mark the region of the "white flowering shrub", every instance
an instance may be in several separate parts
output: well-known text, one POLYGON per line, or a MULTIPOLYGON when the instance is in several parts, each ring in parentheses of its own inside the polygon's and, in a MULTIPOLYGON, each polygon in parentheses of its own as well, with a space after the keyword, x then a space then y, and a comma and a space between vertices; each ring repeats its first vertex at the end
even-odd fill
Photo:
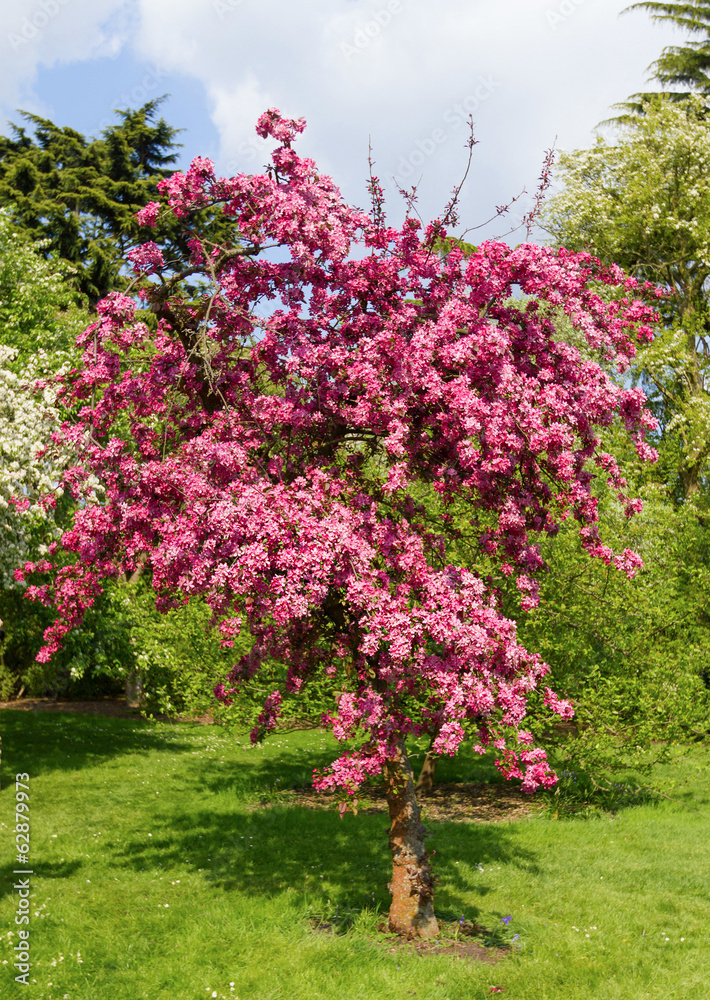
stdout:
POLYGON ((31 241, 0 209, 0 614, 7 636, 0 650, 0 699, 7 699, 24 690, 29 694, 59 693, 80 682, 84 675, 118 676, 124 663, 131 662, 126 626, 120 613, 115 613, 110 595, 99 601, 60 659, 49 667, 34 660, 46 627, 52 622, 48 610, 24 599, 25 584, 17 583, 13 572, 28 560, 39 561, 66 525, 65 518, 73 502, 58 489, 62 469, 72 462, 72 455, 52 442, 52 434, 69 414, 57 402, 54 377, 75 363, 75 337, 92 322, 88 312, 76 306, 72 270, 56 260, 44 259, 45 244, 31 241))
POLYGON ((89 315, 75 305, 71 270, 43 257, 44 243, 31 241, 26 233, 14 226, 5 212, 0 211, 0 589, 16 588, 13 571, 27 559, 39 557, 59 532, 52 506, 38 507, 33 501, 53 494, 68 456, 52 447, 51 436, 60 420, 52 377, 69 366, 77 334, 88 325, 89 315), (39 380, 43 388, 36 390, 33 385, 39 380))
POLYGON ((0 209, 0 344, 17 349, 14 358, 5 360, 2 365, 20 373, 29 359, 45 354, 51 368, 54 364, 57 352, 72 351, 77 334, 88 325, 88 314, 74 304, 75 295, 72 288, 72 270, 42 256, 45 242, 31 242, 26 234, 16 228, 0 209))
POLYGON ((55 491, 66 456, 51 445, 51 436, 59 421, 55 390, 51 385, 38 390, 32 389, 43 358, 35 359, 20 375, 9 368, 17 354, 16 349, 0 345, 0 539, 0 586, 7 588, 16 586, 12 572, 28 558, 43 554, 49 542, 60 535, 54 517, 55 491), (44 506, 31 502, 46 496, 49 500, 44 506))

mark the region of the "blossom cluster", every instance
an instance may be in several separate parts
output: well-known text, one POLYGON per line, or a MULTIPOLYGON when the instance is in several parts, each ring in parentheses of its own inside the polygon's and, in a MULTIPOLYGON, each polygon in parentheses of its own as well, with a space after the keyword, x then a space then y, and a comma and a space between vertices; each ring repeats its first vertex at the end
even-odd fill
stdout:
MULTIPOLYGON (((207 287, 202 310, 166 294, 170 272, 149 244, 133 258, 167 279, 146 292, 159 321, 156 333, 142 323, 132 298, 115 292, 99 305, 97 322, 84 334, 84 364, 65 380, 65 397, 80 418, 63 426, 62 440, 81 455, 63 480, 81 502, 61 544, 77 558, 55 574, 54 587, 34 591, 61 612, 42 655, 49 657, 95 597, 103 577, 147 564, 162 608, 199 594, 209 602, 227 648, 245 623, 255 644, 215 692, 227 701, 272 657, 288 665, 287 684, 270 695, 253 737, 257 739, 274 726, 283 695, 295 695, 319 672, 344 678, 338 703, 324 721, 340 740, 360 741, 315 779, 318 786, 353 789, 395 757, 401 736, 430 734, 437 752, 451 754, 472 733, 478 750, 499 749, 499 768, 529 791, 557 780, 523 725, 528 697, 549 669, 517 641, 515 625, 500 613, 495 592, 473 569, 448 564, 447 511, 455 504, 469 507, 482 558, 516 577, 523 607, 534 607, 543 563, 537 540, 572 513, 591 557, 616 560, 622 571, 633 573, 639 561, 630 551, 617 557, 600 542, 592 484, 596 467, 632 514, 637 507, 612 456, 600 453, 597 432, 618 417, 646 458, 645 435, 654 425, 639 391, 614 384, 607 372, 558 338, 553 316, 563 312, 589 342, 623 365, 650 331, 653 313, 633 300, 607 303, 597 288, 625 280, 617 269, 606 269, 588 255, 488 242, 469 254, 436 250, 446 233, 441 221, 425 227, 409 215, 401 227, 387 227, 381 203, 371 215, 347 206, 333 182, 291 147, 303 126, 272 109, 259 119, 259 132, 278 142, 267 174, 218 179, 208 159, 161 183, 167 208, 181 219, 206 206, 219 206, 234 225, 234 243, 220 248, 192 239, 194 271, 207 287), (105 502, 90 500, 86 485, 95 473, 103 478, 105 502)), ((548 689, 546 703, 565 718, 573 708, 548 689)))

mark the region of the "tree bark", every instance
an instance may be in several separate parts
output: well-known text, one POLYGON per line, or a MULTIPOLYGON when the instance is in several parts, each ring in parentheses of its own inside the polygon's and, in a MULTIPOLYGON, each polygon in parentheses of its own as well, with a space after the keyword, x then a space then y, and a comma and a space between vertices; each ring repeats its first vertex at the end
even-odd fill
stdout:
POLYGON ((424 797, 431 794, 433 789, 435 773, 439 757, 439 755, 433 753, 430 749, 426 755, 418 778, 415 787, 415 792, 418 797, 424 797))
POLYGON ((143 684, 143 678, 138 670, 130 672, 126 680, 126 689, 125 698, 127 706, 133 708, 142 708, 145 702, 143 684))
POLYGON ((681 467, 680 472, 680 476, 684 497, 688 499, 695 495, 699 489, 699 482, 701 470, 701 463, 695 463, 685 467, 681 467))
POLYGON ((438 935, 439 929, 433 908, 433 882, 428 858, 424 843, 424 828, 421 822, 421 813, 416 798, 412 771, 403 739, 398 741, 396 758, 386 765, 385 774, 390 821, 389 840, 393 863, 392 881, 389 885, 392 901, 389 913, 389 930, 408 937, 430 938, 438 935))

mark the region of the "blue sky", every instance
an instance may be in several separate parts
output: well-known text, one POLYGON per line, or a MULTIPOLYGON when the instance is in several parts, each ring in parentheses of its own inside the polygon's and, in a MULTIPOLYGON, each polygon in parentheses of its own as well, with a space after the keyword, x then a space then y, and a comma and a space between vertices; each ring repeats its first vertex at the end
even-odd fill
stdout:
MULTIPOLYGON (((193 156, 200 155, 218 158, 220 145, 219 133, 206 111, 207 100, 204 87, 198 79, 162 70, 157 66, 140 61, 129 48, 116 57, 95 59, 39 69, 33 89, 39 100, 29 99, 33 111, 39 105, 38 113, 45 114, 58 124, 70 125, 86 135, 95 135, 108 125, 117 121, 112 109, 139 106, 166 93, 170 95, 160 113, 175 127, 185 129, 178 139, 185 146, 180 152, 180 167, 187 167, 193 156)), ((12 121, 19 121, 18 115, 12 114, 12 121)))
POLYGON ((517 221, 530 205, 545 152, 554 143, 563 150, 591 145, 595 125, 610 114, 610 105, 645 87, 646 68, 666 45, 684 37, 638 11, 621 16, 624 0, 436 0, 226 0, 13 0, 0 8, 0 114, 6 122, 19 106, 93 135, 112 120, 111 108, 139 105, 163 93, 172 94, 162 113, 173 126, 184 128, 182 166, 196 155, 210 156, 223 173, 254 172, 267 160, 268 148, 252 131, 258 114, 270 105, 309 122, 298 149, 334 177, 348 201, 364 206, 369 140, 393 221, 403 212, 393 176, 405 187, 419 180, 419 211, 427 218, 440 212, 466 167, 466 114, 472 113, 479 142, 462 199, 461 228, 478 225, 526 187, 510 214, 517 221))

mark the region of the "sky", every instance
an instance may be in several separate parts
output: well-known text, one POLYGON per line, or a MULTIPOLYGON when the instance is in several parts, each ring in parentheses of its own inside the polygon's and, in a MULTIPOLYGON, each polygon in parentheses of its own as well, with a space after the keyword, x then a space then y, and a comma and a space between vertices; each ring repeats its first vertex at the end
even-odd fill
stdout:
POLYGON ((182 128, 181 168, 195 156, 209 156, 222 174, 261 172, 271 145, 254 134, 258 114, 272 106, 309 123, 296 148, 334 178, 348 202, 367 208, 368 148, 385 191, 390 222, 400 221, 405 207, 398 189, 417 185, 417 208, 425 221, 440 214, 466 171, 469 114, 477 141, 460 201, 460 230, 478 227, 479 235, 500 236, 520 223, 535 194, 546 151, 582 148, 593 145, 595 125, 614 114, 612 105, 649 86, 647 68, 668 44, 684 43, 686 36, 638 11, 623 14, 624 0, 273 0, 8 0, 0 6, 0 119, 18 123, 21 108, 93 136, 115 120, 113 109, 134 107, 167 93, 161 112, 172 126, 182 128), (484 226, 497 209, 517 197, 505 218, 484 226))

